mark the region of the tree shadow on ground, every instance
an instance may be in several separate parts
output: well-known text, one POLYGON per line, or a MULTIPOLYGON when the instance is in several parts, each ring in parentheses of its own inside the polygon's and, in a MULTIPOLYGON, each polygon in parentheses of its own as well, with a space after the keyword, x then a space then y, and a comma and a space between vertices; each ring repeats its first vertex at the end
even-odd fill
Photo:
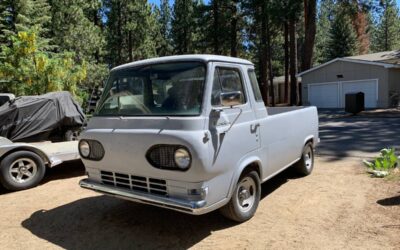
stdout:
MULTIPOLYGON (((22 222, 22 226, 38 237, 66 249, 186 249, 191 247, 212 234, 213 232, 238 225, 236 223, 224 218, 216 211, 204 215, 194 216, 155 207, 135 203, 102 195, 99 196, 81 199, 50 210, 39 210, 32 214, 29 218, 22 222)), ((291 171, 285 171, 262 185, 262 198, 266 197, 294 177, 291 171)))
POLYGON ((397 196, 396 196, 388 198, 382 199, 377 201, 377 203, 383 206, 400 206, 400 195, 399 195, 397 196))
POLYGON ((322 140, 317 149, 317 154, 322 155, 329 161, 336 161, 341 160, 346 157, 370 158, 378 154, 381 149, 385 147, 391 147, 400 148, 400 117, 396 118, 362 117, 340 117, 342 118, 320 119, 319 137, 322 140))

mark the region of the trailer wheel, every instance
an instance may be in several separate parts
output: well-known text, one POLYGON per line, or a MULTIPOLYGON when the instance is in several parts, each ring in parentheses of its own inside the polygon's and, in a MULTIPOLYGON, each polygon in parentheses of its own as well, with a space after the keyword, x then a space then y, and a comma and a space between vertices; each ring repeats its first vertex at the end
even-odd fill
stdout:
POLYGON ((221 213, 226 217, 237 222, 243 222, 251 219, 254 215, 257 209, 260 200, 261 192, 261 186, 258 174, 254 171, 252 171, 242 175, 239 180, 236 186, 233 194, 228 204, 221 208, 221 213))
POLYGON ((304 146, 301 158, 296 164, 295 162, 294 168, 299 175, 305 176, 309 175, 313 171, 314 161, 314 153, 313 148, 311 143, 308 143, 304 146))
POLYGON ((7 189, 13 191, 17 191, 31 188, 39 184, 39 183, 43 178, 45 174, 45 165, 41 157, 33 152, 27 151, 18 151, 8 155, 1 161, 0 166, 0 181, 3 186, 7 189))

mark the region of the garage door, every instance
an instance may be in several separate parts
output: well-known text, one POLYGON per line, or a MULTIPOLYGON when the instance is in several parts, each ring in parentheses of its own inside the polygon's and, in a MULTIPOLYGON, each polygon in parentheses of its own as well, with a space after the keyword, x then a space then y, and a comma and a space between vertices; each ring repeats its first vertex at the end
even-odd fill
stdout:
POLYGON ((364 80, 362 81, 356 81, 338 82, 323 84, 310 84, 309 87, 308 98, 311 105, 316 106, 320 108, 343 108, 345 105, 345 96, 347 93, 358 92, 363 92, 365 96, 365 108, 373 108, 377 107, 377 80, 364 80))
POLYGON ((330 83, 328 84, 317 84, 309 85, 309 101, 311 105, 316 106, 320 108, 338 108, 340 104, 339 99, 339 83, 330 83))
POLYGON ((359 92, 363 92, 364 94, 365 100, 364 100, 366 109, 367 108, 373 108, 377 107, 377 81, 375 80, 368 80, 364 81, 348 82, 343 82, 342 85, 341 101, 341 106, 344 107, 345 105, 345 97, 346 93, 359 92))

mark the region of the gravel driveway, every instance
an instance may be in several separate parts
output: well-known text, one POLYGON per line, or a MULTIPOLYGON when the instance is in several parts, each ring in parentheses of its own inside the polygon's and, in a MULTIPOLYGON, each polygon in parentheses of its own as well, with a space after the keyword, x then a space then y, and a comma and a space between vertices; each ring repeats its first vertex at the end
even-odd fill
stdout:
POLYGON ((370 178, 363 171, 359 159, 347 158, 341 161, 330 161, 325 158, 317 157, 316 166, 313 174, 305 178, 298 178, 290 171, 286 171, 262 185, 262 199, 255 217, 249 221, 239 225, 225 219, 217 212, 201 216, 192 216, 101 195, 78 187, 78 182, 83 176, 83 167, 76 163, 57 167, 50 172, 44 184, 30 190, 0 195, 1 213, 0 218, 0 245, 2 249, 184 249, 189 248, 202 249, 397 249, 400 244, 400 187, 399 183, 370 178))
POLYGON ((400 111, 387 113, 388 112, 370 111, 365 114, 357 116, 350 116, 340 111, 324 110, 319 112, 320 116, 320 135, 321 143, 318 148, 317 153, 333 160, 340 160, 344 157, 370 158, 376 156, 379 151, 384 147, 394 147, 400 149, 400 111))

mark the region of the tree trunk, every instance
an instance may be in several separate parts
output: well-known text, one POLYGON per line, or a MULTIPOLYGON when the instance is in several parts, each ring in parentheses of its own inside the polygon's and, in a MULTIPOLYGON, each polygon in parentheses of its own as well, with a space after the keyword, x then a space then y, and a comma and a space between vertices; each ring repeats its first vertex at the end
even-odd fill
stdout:
POLYGON ((132 62, 133 60, 133 53, 132 38, 132 31, 129 31, 128 34, 128 48, 129 58, 129 62, 132 62))
POLYGON ((259 51, 260 58, 260 70, 259 68, 260 74, 260 88, 263 99, 265 106, 269 106, 268 99, 268 88, 267 75, 267 71, 266 44, 267 40, 266 27, 266 19, 264 14, 265 12, 265 7, 263 3, 260 9, 261 11, 261 27, 260 52, 259 51))
POLYGON ((230 38, 230 55, 233 57, 237 57, 237 49, 238 45, 237 38, 237 25, 238 21, 237 5, 236 1, 233 1, 231 5, 232 16, 230 24, 231 31, 230 38))
POLYGON ((271 33, 269 21, 269 18, 267 17, 266 31, 267 41, 267 45, 266 43, 267 48, 268 56, 267 54, 268 62, 268 72, 269 76, 270 86, 269 90, 271 91, 270 96, 271 94, 271 106, 275 106, 275 93, 273 83, 273 77, 272 62, 272 58, 271 39, 271 33))
POLYGON ((290 105, 297 105, 297 80, 296 76, 297 66, 297 51, 296 30, 296 21, 292 18, 289 22, 289 26, 290 46, 290 87, 291 85, 290 92, 291 97, 290 100, 290 105))
POLYGON ((284 61, 285 67, 284 72, 285 76, 284 83, 284 101, 285 103, 289 103, 289 94, 288 96, 289 90, 289 39, 288 24, 287 19, 284 23, 284 61))
MULTIPOLYGON (((93 11, 93 22, 95 26, 100 26, 100 29, 102 25, 99 25, 99 19, 97 11, 99 10, 95 9, 93 11)), ((100 63, 100 52, 98 47, 95 52, 95 55, 94 56, 97 63, 100 63)))
MULTIPOLYGON (((118 29, 117 34, 118 32, 118 37, 117 41, 123 42, 122 37, 122 18, 121 7, 121 3, 118 3, 118 22, 118 29)), ((115 65, 119 65, 122 64, 122 44, 119 44, 119 46, 117 45, 117 64, 115 65)))
POLYGON ((220 35, 219 32, 220 32, 219 25, 219 10, 218 1, 213 1, 213 6, 214 22, 213 27, 214 25, 213 44, 214 42, 213 47, 214 54, 219 55, 219 43, 218 39, 220 35))
POLYGON ((302 61, 301 68, 302 71, 306 71, 312 67, 313 52, 315 40, 316 30, 316 0, 304 0, 304 16, 305 36, 302 61))

